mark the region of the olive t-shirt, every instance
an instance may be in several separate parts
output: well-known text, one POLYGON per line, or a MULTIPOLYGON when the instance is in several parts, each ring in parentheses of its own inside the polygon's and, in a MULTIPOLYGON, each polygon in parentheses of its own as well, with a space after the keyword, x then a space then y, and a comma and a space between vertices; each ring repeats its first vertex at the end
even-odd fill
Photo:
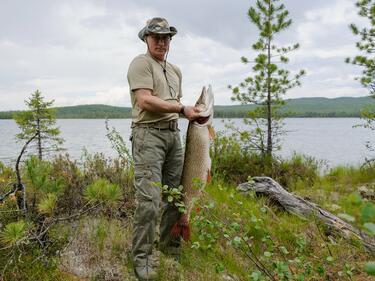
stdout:
POLYGON ((134 123, 149 123, 161 121, 168 121, 176 119, 179 117, 179 113, 162 113, 150 112, 140 109, 138 106, 134 91, 137 89, 148 89, 152 90, 152 95, 159 97, 161 99, 171 103, 179 103, 181 96, 182 98, 181 83, 182 77, 181 72, 178 67, 168 62, 164 68, 164 62, 160 62, 151 57, 149 53, 138 55, 138 56, 134 58, 129 67, 127 76, 129 84, 132 104, 132 117, 134 123))

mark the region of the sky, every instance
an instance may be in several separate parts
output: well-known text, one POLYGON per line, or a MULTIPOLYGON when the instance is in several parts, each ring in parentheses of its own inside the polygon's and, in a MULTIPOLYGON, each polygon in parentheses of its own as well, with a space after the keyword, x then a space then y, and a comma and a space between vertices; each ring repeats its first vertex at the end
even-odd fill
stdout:
MULTIPOLYGON (((244 79, 253 74, 252 65, 240 63, 242 55, 252 60, 257 54, 250 48, 259 35, 256 27, 250 23, 247 14, 249 7, 255 5, 255 0, 161 0, 157 1, 135 0, 32 0, 0 0, 0 111, 25 109, 24 100, 38 88, 47 100, 54 100, 54 106, 64 106, 84 104, 103 104, 119 106, 131 106, 129 90, 126 75, 129 64, 134 57, 146 51, 146 46, 137 36, 138 32, 145 24, 148 18, 157 17, 167 18, 170 24, 176 27, 178 32, 171 42, 168 60, 180 67, 183 75, 183 104, 193 104, 200 93, 202 86, 212 83, 216 105, 233 105, 228 85, 236 86, 244 79)), ((361 68, 344 63, 345 57, 351 57, 359 53, 355 46, 356 38, 349 29, 349 24, 353 22, 363 26, 367 23, 358 16, 354 0, 283 0, 293 22, 292 26, 274 38, 281 47, 299 42, 301 48, 289 55, 290 63, 282 66, 295 73, 302 69, 308 73, 301 80, 302 86, 290 90, 284 98, 319 97, 365 96, 369 93, 355 79, 361 72, 361 68)))

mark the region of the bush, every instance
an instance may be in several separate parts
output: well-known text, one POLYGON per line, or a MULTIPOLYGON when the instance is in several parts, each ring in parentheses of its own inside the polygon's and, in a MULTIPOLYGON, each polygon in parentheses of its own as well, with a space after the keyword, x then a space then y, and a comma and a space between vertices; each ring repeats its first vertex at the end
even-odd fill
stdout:
POLYGON ((299 182, 303 182, 305 185, 312 186, 319 177, 319 173, 323 162, 321 162, 312 157, 305 155, 294 153, 290 159, 280 159, 276 161, 274 165, 273 176, 282 186, 290 188, 295 186, 299 182))
POLYGON ((261 176, 268 176, 273 178, 286 188, 301 180, 312 185, 319 176, 319 171, 321 167, 322 163, 309 156, 295 154, 289 159, 284 159, 275 157, 270 161, 264 158, 256 152, 245 149, 246 145, 241 142, 235 135, 229 136, 225 136, 222 132, 218 132, 211 148, 212 169, 214 177, 236 184, 247 181, 248 177, 261 176))
MULTIPOLYGON (((21 168, 22 180, 26 189, 27 211, 26 215, 18 208, 17 197, 21 194, 12 194, 0 203, 0 267, 4 268, 4 275, 0 275, 5 280, 35 280, 35 276, 40 275, 43 280, 60 280, 54 261, 58 249, 62 249, 67 240, 59 238, 53 233, 57 222, 79 219, 81 215, 88 213, 120 218, 122 219, 130 217, 135 205, 132 185, 133 169, 128 162, 118 159, 105 158, 103 154, 85 154, 81 165, 76 161, 70 160, 68 155, 61 155, 49 161, 42 161, 35 157, 29 158, 21 168), (44 269, 41 265, 47 262, 49 263, 44 269), (95 204, 88 204, 87 200, 88 200, 95 204), (29 266, 32 261, 33 266, 29 266)), ((9 191, 15 181, 14 171, 1 164, 0 171, 0 195, 9 191)))
POLYGON ((74 212, 82 207, 86 202, 84 199, 84 195, 86 188, 95 182, 101 179, 106 179, 109 183, 117 186, 126 207, 131 210, 134 206, 134 195, 132 178, 133 176, 133 168, 128 166, 128 163, 118 159, 107 158, 102 154, 91 154, 85 153, 82 159, 83 162, 80 164, 76 161, 70 160, 69 155, 61 156, 54 159, 51 163, 54 175, 62 177, 66 183, 66 187, 59 196, 57 204, 59 212, 70 213, 74 212))
POLYGON ((115 206, 122 198, 121 190, 120 189, 118 185, 112 184, 107 180, 105 179, 98 179, 90 185, 87 188, 84 193, 87 200, 91 202, 98 203, 103 203, 104 205, 111 206, 115 206))

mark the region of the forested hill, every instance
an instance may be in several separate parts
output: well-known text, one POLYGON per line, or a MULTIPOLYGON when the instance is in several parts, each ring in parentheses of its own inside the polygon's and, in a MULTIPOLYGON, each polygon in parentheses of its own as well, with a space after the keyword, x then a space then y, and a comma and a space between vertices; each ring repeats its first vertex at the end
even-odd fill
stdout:
MULTIPOLYGON (((286 100, 286 105, 283 107, 282 112, 285 117, 359 117, 362 109, 368 106, 375 106, 375 99, 368 97, 343 97, 331 99, 319 97, 320 98, 306 98, 290 99, 286 100)), ((216 106, 215 113, 216 117, 241 117, 245 116, 247 111, 256 107, 252 105, 234 105, 232 106, 216 106)))
MULTIPOLYGON (((356 98, 352 97, 342 97, 333 99, 325 98, 302 98, 286 100, 287 104, 282 111, 285 117, 359 117, 362 109, 367 106, 375 106, 375 99, 368 97, 360 97, 356 98)), ((76 118, 131 118, 131 108, 127 107, 119 107, 97 104, 99 105, 85 105, 62 107, 57 107, 57 118, 61 119, 76 118)), ((227 118, 244 117, 248 111, 255 107, 252 105, 235 105, 223 106, 219 105, 215 107, 215 118, 227 118)), ((0 112, 0 119, 11 119, 14 111, 7 111, 5 112, 0 112)))

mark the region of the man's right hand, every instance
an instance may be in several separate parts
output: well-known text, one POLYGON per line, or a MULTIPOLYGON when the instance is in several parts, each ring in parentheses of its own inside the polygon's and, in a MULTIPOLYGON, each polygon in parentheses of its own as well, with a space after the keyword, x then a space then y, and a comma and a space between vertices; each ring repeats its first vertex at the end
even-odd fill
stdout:
POLYGON ((186 118, 190 121, 191 121, 200 117, 199 113, 201 112, 201 109, 197 107, 191 106, 185 106, 184 110, 184 114, 186 118))

